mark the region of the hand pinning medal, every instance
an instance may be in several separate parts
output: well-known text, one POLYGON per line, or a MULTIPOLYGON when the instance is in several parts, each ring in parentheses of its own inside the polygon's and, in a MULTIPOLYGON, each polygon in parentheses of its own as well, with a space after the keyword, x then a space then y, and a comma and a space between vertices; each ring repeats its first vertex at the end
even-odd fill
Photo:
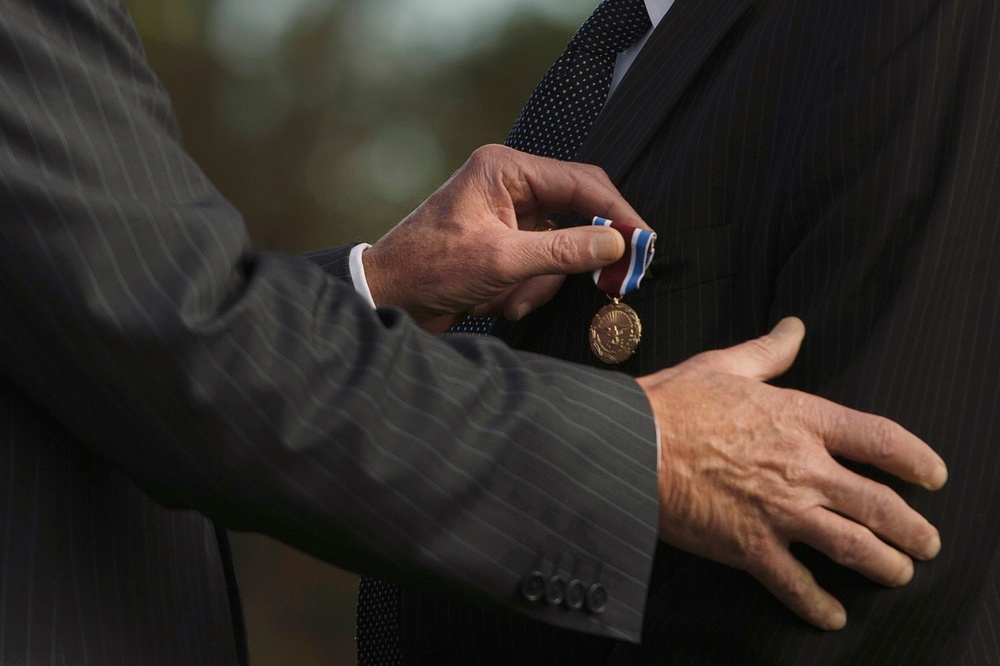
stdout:
POLYGON ((616 263, 594 272, 594 283, 611 298, 612 302, 599 310, 592 320, 589 333, 591 349, 597 357, 605 363, 614 364, 621 363, 633 354, 641 339, 641 321, 635 310, 620 301, 622 297, 638 288, 654 254, 655 233, 597 217, 592 224, 614 228, 625 238, 626 252, 616 263))

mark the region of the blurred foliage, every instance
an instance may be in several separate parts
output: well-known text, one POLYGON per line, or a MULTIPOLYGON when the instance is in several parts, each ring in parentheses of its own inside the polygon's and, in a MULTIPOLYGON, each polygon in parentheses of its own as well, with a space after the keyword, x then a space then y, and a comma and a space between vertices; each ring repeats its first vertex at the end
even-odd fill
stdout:
MULTIPOLYGON (((389 25, 371 19, 394 12, 391 0, 128 0, 153 66, 171 93, 187 148, 218 187, 243 213, 257 248, 293 252, 358 240, 375 240, 445 180, 479 144, 502 141, 528 94, 597 0, 528 0, 506 5, 486 0, 446 0, 473 18, 464 34, 450 22, 436 42, 420 40, 428 26, 406 19, 389 25), (482 4, 482 21, 477 21, 476 6, 482 4)), ((254 664, 352 664, 356 578, 264 538, 233 535, 254 664)))
POLYGON ((149 58, 172 95, 188 150, 218 186, 244 213, 253 239, 259 248, 295 251, 379 236, 428 195, 480 144, 502 141, 510 124, 540 76, 565 45, 573 29, 570 21, 554 22, 548 15, 516 15, 496 28, 495 36, 448 58, 416 45, 387 43, 388 37, 364 26, 358 9, 366 0, 329 2, 305 14, 261 54, 254 48, 241 48, 240 40, 261 39, 235 29, 210 31, 210 23, 221 21, 211 0, 130 0, 130 5, 144 38, 149 58), (220 43, 219 32, 236 44, 220 43))

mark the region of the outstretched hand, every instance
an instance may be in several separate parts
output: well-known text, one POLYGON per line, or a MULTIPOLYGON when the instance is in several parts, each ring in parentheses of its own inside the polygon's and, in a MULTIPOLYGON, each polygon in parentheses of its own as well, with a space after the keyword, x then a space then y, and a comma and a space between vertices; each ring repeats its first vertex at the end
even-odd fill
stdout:
POLYGON ((941 546, 938 531, 889 488, 843 467, 833 455, 872 465, 931 490, 942 487, 948 475, 944 463, 926 444, 889 419, 855 411, 806 393, 773 387, 763 382, 784 372, 793 363, 805 331, 800 320, 788 317, 768 335, 727 349, 703 353, 673 367, 639 379, 653 406, 661 436, 660 495, 660 537, 679 548, 749 572, 798 615, 820 628, 839 629, 847 622, 844 607, 817 584, 808 569, 789 552, 790 542, 803 542, 839 563, 889 587, 907 584, 914 574, 912 558, 924 560, 936 556, 941 546))
POLYGON ((558 289, 565 275, 590 271, 614 262, 624 253, 624 243, 618 231, 595 227, 578 227, 542 233, 533 233, 548 212, 569 212, 609 218, 636 227, 649 228, 622 197, 599 167, 536 157, 500 146, 481 147, 442 187, 362 256, 367 279, 375 304, 400 306, 428 331, 441 332, 467 313, 482 315, 503 314, 514 321, 548 301, 558 289))

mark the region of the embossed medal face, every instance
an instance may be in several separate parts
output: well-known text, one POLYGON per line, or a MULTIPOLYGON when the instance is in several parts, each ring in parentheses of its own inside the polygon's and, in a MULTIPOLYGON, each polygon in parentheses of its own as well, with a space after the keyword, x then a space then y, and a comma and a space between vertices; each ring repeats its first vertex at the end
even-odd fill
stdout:
POLYGON ((641 337, 641 322, 636 312, 629 306, 616 300, 598 311, 591 322, 590 331, 590 346, 595 355, 605 363, 614 364, 621 363, 632 355, 637 347, 641 337))

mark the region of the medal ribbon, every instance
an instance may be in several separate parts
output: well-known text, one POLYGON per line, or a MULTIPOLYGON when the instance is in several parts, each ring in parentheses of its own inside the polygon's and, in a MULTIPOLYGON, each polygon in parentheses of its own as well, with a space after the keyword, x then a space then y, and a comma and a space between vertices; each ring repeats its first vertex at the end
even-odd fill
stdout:
POLYGON ((621 297, 637 289, 645 273, 653 258, 656 233, 602 218, 596 216, 593 220, 593 225, 609 227, 619 232, 625 240, 626 251, 619 260, 609 266, 596 270, 593 275, 595 284, 603 291, 612 296, 621 297))

